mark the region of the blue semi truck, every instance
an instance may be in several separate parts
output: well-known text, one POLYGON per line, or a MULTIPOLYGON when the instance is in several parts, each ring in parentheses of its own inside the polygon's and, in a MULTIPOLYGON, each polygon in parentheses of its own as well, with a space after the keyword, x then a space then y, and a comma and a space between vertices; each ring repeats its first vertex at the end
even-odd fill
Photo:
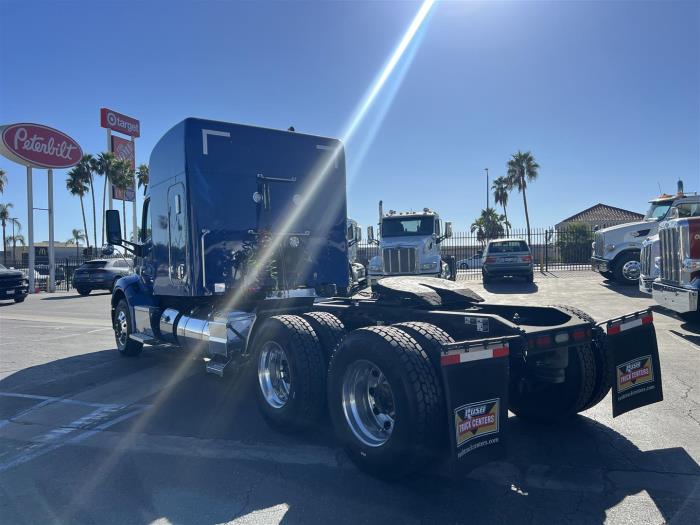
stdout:
POLYGON ((565 306, 491 305, 459 283, 428 277, 391 277, 380 280, 369 294, 350 296, 344 149, 339 140, 286 131, 191 118, 176 125, 155 146, 150 161, 150 177, 138 243, 121 239, 118 210, 106 212, 108 242, 134 252, 137 272, 119 280, 113 290, 111 315, 118 350, 123 356, 137 357, 147 345, 172 345, 201 357, 206 371, 219 375, 254 374, 256 403, 269 423, 285 433, 324 424, 326 413, 351 459, 361 468, 378 476, 395 477, 445 457, 460 465, 475 464, 502 454, 506 442, 508 412, 537 421, 561 421, 600 402, 611 391, 614 416, 662 399, 662 386, 652 312, 644 311, 598 323, 579 310, 565 306))

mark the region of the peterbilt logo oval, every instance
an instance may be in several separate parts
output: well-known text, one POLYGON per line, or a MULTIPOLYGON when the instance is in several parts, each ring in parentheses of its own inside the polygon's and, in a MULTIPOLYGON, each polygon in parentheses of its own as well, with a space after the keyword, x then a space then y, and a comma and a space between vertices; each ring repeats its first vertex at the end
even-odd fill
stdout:
POLYGON ((66 168, 76 165, 82 156, 82 149, 76 141, 61 131, 43 125, 27 123, 19 123, 1 127, 0 152, 11 160, 24 165, 41 168, 66 168))

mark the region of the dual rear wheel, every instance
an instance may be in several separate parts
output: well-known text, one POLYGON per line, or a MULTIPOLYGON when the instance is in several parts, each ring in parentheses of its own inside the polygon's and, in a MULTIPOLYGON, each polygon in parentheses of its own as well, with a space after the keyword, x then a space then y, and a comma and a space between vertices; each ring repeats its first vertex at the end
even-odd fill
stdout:
POLYGON ((254 343, 254 355, 258 379, 257 398, 262 414, 275 427, 284 430, 301 430, 311 428, 320 423, 327 407, 334 430, 354 462, 362 469, 379 476, 394 477, 417 468, 436 455, 443 434, 434 430, 444 427, 444 405, 440 383, 430 357, 442 340, 448 342, 449 336, 436 327, 425 323, 405 323, 401 325, 360 328, 346 335, 342 323, 329 313, 314 312, 303 316, 286 315, 269 317, 260 327, 254 343))

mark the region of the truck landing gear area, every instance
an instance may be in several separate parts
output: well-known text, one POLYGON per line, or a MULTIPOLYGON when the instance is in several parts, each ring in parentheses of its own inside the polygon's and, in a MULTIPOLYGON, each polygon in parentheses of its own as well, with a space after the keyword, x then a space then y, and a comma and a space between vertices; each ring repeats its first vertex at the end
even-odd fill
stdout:
MULTIPOLYGON (((3 368, 0 378, 0 501, 4 523, 239 523, 384 523, 520 523, 530 521, 546 523, 694 523, 697 517, 700 450, 698 420, 700 357, 692 327, 669 315, 654 312, 663 377, 664 401, 612 419, 610 398, 555 426, 533 423, 513 414, 499 421, 507 433, 508 446, 501 459, 450 473, 449 462, 436 462, 429 470, 386 484, 356 469, 334 435, 330 419, 323 418, 310 431, 292 434, 271 429, 256 407, 257 374, 236 377, 229 369, 223 379, 204 374, 201 361, 166 346, 145 349, 137 359, 119 357, 108 317, 111 295, 96 292, 83 299, 76 294, 28 297, 25 303, 0 309, 3 368), (483 511, 465 513, 465 502, 483 511)), ((511 295, 491 294, 474 282, 475 291, 492 306, 505 303, 543 305, 569 303, 590 309, 597 321, 654 305, 651 297, 626 297, 609 289, 598 275, 579 272, 559 278, 539 278, 537 294, 518 293, 516 284, 511 295), (572 299, 572 286, 581 291, 572 299)), ((493 397, 482 397, 483 404, 459 404, 463 437, 475 427, 487 433, 493 397)), ((389 406, 381 387, 374 390, 384 414, 389 406)), ((488 449, 489 445, 467 451, 466 456, 488 449)), ((478 440, 470 440, 460 450, 470 449, 478 440)), ((370 360, 384 372, 384 364, 370 360)))

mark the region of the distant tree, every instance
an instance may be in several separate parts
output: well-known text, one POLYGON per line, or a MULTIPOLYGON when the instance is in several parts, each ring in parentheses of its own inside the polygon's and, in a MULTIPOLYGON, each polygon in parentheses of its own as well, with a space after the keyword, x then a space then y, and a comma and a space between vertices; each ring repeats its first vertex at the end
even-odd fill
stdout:
POLYGON ((590 259, 591 244, 593 239, 593 233, 591 227, 584 223, 572 223, 557 231, 557 236, 556 243, 562 262, 571 264, 576 263, 587 263, 590 259))
POLYGON ((7 259, 7 248, 6 229, 7 223, 10 219, 10 210, 14 205, 11 203, 5 203, 7 204, 0 203, 0 223, 2 227, 3 247, 3 261, 6 265, 7 259))
POLYGON ((144 190, 144 196, 146 193, 147 187, 149 183, 150 179, 150 172, 148 164, 140 164, 136 171, 137 183, 139 188, 143 186, 144 190))
POLYGON ((499 214, 492 208, 481 210, 481 215, 472 223, 470 229, 471 233, 476 233, 477 237, 477 241, 483 244, 492 239, 504 236, 505 228, 510 226, 503 214, 499 214))
POLYGON ((76 256, 79 257, 79 251, 80 241, 84 240, 86 239, 86 235, 83 230, 77 229, 72 229, 72 237, 67 240, 66 244, 70 245, 75 244, 76 248, 76 256))
POLYGON ((507 205, 509 197, 509 188, 508 181, 507 177, 502 176, 495 179, 492 185, 492 189, 494 196, 495 203, 499 204, 503 207, 505 220, 508 224, 507 213, 507 205))
POLYGON ((12 254, 13 262, 17 261, 16 260, 16 247, 18 243, 22 246, 25 246, 26 242, 25 237, 18 230, 14 235, 10 235, 7 239, 8 243, 12 243, 12 254))
POLYGON ((512 190, 515 188, 523 195, 523 201, 527 227, 528 243, 531 247, 531 233, 528 208, 526 194, 526 189, 529 183, 534 182, 539 175, 538 171, 540 167, 532 155, 530 151, 524 152, 519 150, 513 154, 507 164, 507 170, 508 188, 512 190))
POLYGON ((7 184, 7 178, 5 170, 1 169, 0 170, 0 194, 4 193, 4 190, 7 184))
POLYGON ((89 186, 90 180, 89 167, 89 163, 81 161, 79 164, 74 167, 68 172, 68 176, 66 180, 66 187, 72 196, 79 196, 80 200, 82 217, 84 226, 84 230, 86 233, 87 246, 89 249, 90 245, 89 236, 87 236, 87 225, 84 207, 83 197, 90 190, 89 186))

